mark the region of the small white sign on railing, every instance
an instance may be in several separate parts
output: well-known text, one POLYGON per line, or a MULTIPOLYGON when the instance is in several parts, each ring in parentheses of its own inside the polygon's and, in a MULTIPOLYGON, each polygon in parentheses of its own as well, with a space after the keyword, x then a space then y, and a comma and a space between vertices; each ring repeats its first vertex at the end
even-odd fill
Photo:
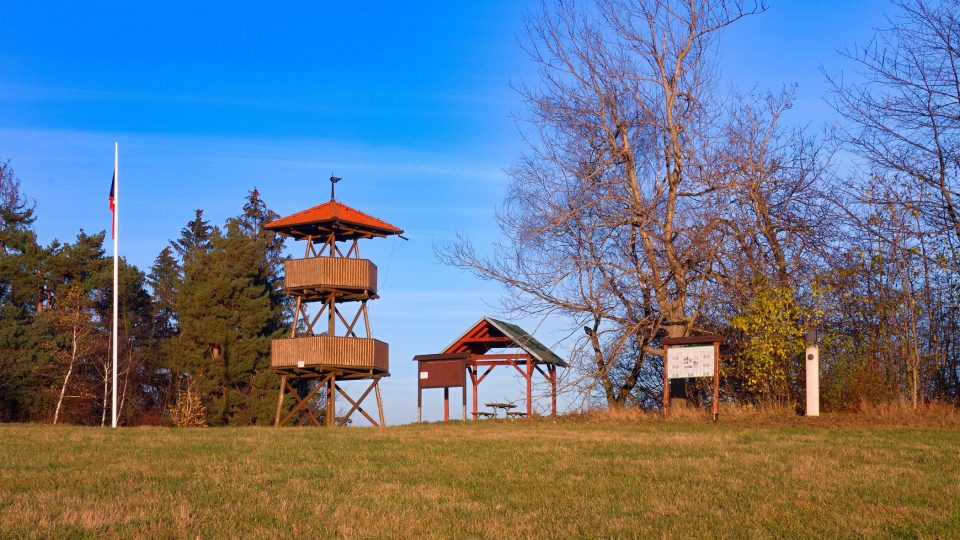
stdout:
POLYGON ((668 366, 667 371, 669 379, 700 377, 713 377, 715 367, 715 350, 713 345, 706 346, 673 346, 668 349, 667 358, 668 366))

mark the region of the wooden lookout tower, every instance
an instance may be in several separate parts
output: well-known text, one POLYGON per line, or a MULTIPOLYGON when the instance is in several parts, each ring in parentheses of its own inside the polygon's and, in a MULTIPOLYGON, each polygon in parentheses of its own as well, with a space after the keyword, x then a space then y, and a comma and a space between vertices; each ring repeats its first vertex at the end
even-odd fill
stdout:
POLYGON ((360 240, 400 235, 404 232, 395 226, 338 202, 334 199, 333 184, 339 179, 331 178, 331 201, 266 224, 265 228, 286 237, 305 241, 304 257, 285 261, 285 291, 296 300, 291 337, 273 340, 271 350, 271 367, 281 378, 275 426, 286 425, 301 411, 316 425, 321 425, 309 407, 309 402, 321 388, 326 389, 326 426, 345 425, 357 410, 375 426, 384 426, 384 417, 379 385, 380 378, 389 376, 388 344, 372 338, 367 302, 377 298, 377 268, 371 261, 360 257, 360 240), (371 380, 359 400, 351 398, 337 382, 345 380, 371 380), (374 419, 361 405, 372 390, 376 395, 378 419, 374 419), (336 415, 336 396, 339 392, 352 407, 339 419, 336 415), (299 392, 290 382, 297 379, 314 380, 313 389, 299 392), (284 398, 289 394, 297 402, 292 410, 282 417, 284 398))

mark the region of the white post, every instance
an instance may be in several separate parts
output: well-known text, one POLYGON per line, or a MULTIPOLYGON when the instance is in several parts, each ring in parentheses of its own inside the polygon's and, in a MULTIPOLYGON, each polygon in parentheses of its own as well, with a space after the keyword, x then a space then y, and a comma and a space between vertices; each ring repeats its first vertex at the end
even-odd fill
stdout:
POLYGON ((118 143, 115 143, 114 201, 113 225, 113 312, 112 335, 112 365, 113 369, 112 378, 112 427, 116 428, 118 424, 117 396, 118 382, 118 288, 119 283, 118 258, 118 240, 119 232, 118 228, 119 202, 119 191, 118 186, 119 182, 118 159, 118 143))
POLYGON ((809 345, 806 349, 805 371, 806 375, 806 416, 819 416, 819 407, 820 403, 819 396, 819 349, 817 345, 809 345))

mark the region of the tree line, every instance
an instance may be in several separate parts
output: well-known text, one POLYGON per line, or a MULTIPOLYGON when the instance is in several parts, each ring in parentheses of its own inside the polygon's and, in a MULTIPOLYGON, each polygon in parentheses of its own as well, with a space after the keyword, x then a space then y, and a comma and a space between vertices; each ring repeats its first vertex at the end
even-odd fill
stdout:
MULTIPOLYGON (((498 217, 504 238, 491 255, 463 238, 440 249, 442 259, 506 286, 505 309, 535 316, 564 316, 573 337, 574 383, 586 399, 617 407, 659 408, 663 381, 663 338, 716 333, 724 335, 721 399, 742 403, 787 405, 801 400, 805 329, 819 330, 822 398, 826 410, 857 409, 876 402, 905 401, 917 407, 933 399, 957 404, 960 394, 958 295, 960 291, 960 209, 957 205, 960 159, 960 3, 955 0, 907 0, 892 4, 895 13, 867 46, 843 52, 854 73, 825 73, 837 122, 822 131, 787 123, 795 91, 728 90, 719 84, 717 55, 723 32, 748 17, 763 17, 764 4, 737 0, 600 0, 546 3, 528 25, 527 52, 540 69, 536 82, 519 88, 528 108, 520 123, 529 144, 512 171, 509 194, 498 217)), ((712 398, 695 380, 671 390, 698 402, 712 398)))
MULTIPOLYGON (((277 218, 253 189, 240 212, 220 227, 210 225, 199 209, 174 240, 159 253, 147 274, 120 258, 118 337, 118 417, 123 424, 236 425, 271 423, 274 412, 269 405, 276 390, 276 378, 269 370, 269 341, 289 328, 290 320, 282 288, 282 238, 261 228, 264 223, 277 218)), ((112 259, 104 254, 104 232, 91 235, 81 231, 72 242, 39 243, 34 229, 35 205, 21 190, 21 183, 9 162, 0 163, 0 421, 32 421, 105 425, 108 421, 111 373, 112 259)))
MULTIPOLYGON (((596 0, 583 3, 547 3, 528 23, 527 52, 540 69, 537 81, 519 88, 528 110, 521 123, 528 146, 513 169, 507 198, 498 216, 503 240, 491 251, 475 249, 466 237, 439 250, 440 259, 505 285, 504 309, 518 316, 554 316, 566 321, 573 337, 571 387, 610 407, 658 408, 662 403, 663 338, 715 333, 722 334, 721 400, 738 403, 787 405, 801 401, 805 331, 818 329, 821 352, 821 391, 824 410, 855 410, 878 402, 960 402, 960 177, 960 1, 906 0, 867 46, 843 53, 856 70, 852 75, 826 73, 836 124, 822 131, 788 123, 795 92, 722 89, 716 59, 722 32, 748 17, 763 17, 764 5, 736 0, 596 0)), ((269 370, 269 341, 290 329, 290 311, 282 293, 282 240, 261 226, 275 217, 254 188, 240 212, 221 227, 209 224, 199 209, 146 273, 121 263, 120 416, 124 423, 256 424, 270 422, 276 380, 269 370)), ((101 233, 41 246, 34 231, 34 209, 8 162, 0 173, 0 420, 105 423, 107 418, 111 279, 101 233)), ((691 379, 670 392, 697 402, 711 399, 709 390, 691 379)))

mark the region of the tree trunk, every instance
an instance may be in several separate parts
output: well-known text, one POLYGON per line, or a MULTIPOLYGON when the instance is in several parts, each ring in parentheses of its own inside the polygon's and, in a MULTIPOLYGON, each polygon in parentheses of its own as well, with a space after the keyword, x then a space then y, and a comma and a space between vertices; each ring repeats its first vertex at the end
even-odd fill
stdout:
POLYGON ((108 397, 109 385, 108 387, 109 377, 109 364, 104 362, 103 393, 102 406, 101 423, 101 427, 105 426, 106 421, 106 417, 108 397))
POLYGON ((73 331, 72 340, 71 357, 67 373, 66 373, 57 404, 53 420, 53 425, 57 424, 62 405, 76 359, 77 351, 78 330, 75 323, 73 331))

